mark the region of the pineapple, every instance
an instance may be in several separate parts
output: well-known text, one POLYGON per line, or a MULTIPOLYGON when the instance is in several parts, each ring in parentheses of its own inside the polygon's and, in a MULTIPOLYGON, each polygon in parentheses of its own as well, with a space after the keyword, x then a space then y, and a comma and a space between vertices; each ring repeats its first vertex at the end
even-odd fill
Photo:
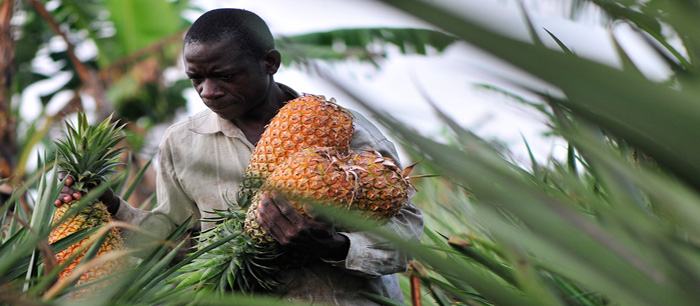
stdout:
POLYGON ((377 219, 381 221, 385 221, 397 214, 406 202, 408 198, 410 188, 413 188, 409 180, 409 175, 415 164, 409 166, 402 170, 390 158, 384 157, 378 152, 374 151, 367 151, 359 153, 354 153, 349 156, 346 167, 356 175, 356 182, 360 187, 354 199, 349 208, 357 210, 365 217, 377 219))
POLYGON ((241 189, 239 203, 243 203, 246 199, 250 199, 277 165, 285 160, 292 154, 308 148, 321 147, 334 147, 341 153, 347 151, 353 136, 354 130, 351 113, 347 110, 336 104, 334 99, 326 100, 324 96, 308 94, 287 102, 270 122, 253 151, 249 164, 245 172, 241 189))
MULTIPOLYGON (((391 159, 382 156, 377 151, 351 152, 347 155, 340 155, 332 148, 315 148, 302 151, 293 155, 283 163, 277 166, 260 189, 258 193, 276 192, 284 197, 301 215, 311 219, 302 205, 312 203, 344 208, 358 212, 365 218, 374 219, 381 223, 394 216, 401 209, 408 199, 408 191, 411 186, 407 176, 412 168, 408 167, 402 172, 391 159)), ((276 243, 257 222, 257 208, 259 204, 259 197, 255 197, 247 212, 244 229, 256 243, 276 243)))
MULTIPOLYGON (((110 123, 111 116, 96 127, 90 126, 87 122, 85 114, 79 112, 77 128, 67 122, 66 139, 57 141, 56 159, 59 170, 74 178, 73 190, 83 193, 87 193, 88 189, 106 181, 106 176, 114 173, 114 167, 119 164, 117 158, 124 148, 112 149, 123 137, 119 133, 123 126, 117 126, 110 123)), ((54 228, 49 237, 49 242, 53 243, 80 230, 91 228, 105 224, 111 221, 111 217, 105 205, 97 200, 87 205, 61 223, 57 224, 78 201, 74 200, 59 207, 53 217, 54 228)), ((76 285, 80 285, 89 282, 100 279, 122 268, 125 263, 123 258, 91 268, 81 276, 76 285)), ((120 249, 124 246, 118 229, 111 229, 101 246, 96 256, 99 256, 110 251, 120 249)), ((69 259, 89 238, 85 238, 79 242, 59 252, 55 255, 59 265, 69 259)), ((80 254, 60 272, 59 280, 70 274, 86 253, 80 254)), ((105 286, 104 282, 99 286, 105 286)))

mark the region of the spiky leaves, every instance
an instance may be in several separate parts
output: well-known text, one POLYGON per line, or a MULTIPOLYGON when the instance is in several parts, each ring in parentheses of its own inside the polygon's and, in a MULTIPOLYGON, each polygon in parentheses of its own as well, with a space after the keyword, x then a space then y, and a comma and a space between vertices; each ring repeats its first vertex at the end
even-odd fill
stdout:
POLYGON ((279 283, 275 279, 275 274, 278 270, 277 259, 281 254, 274 246, 255 243, 244 229, 245 210, 239 207, 231 205, 227 211, 214 211, 220 217, 206 220, 212 222, 221 222, 214 227, 202 233, 200 237, 199 247, 201 248, 233 234, 238 235, 218 247, 197 257, 190 263, 179 270, 182 274, 173 280, 178 283, 177 289, 192 287, 204 290, 216 290, 223 292, 234 290, 246 293, 250 293, 259 290, 270 290, 279 283))
POLYGON ((114 174, 114 168, 119 165, 118 157, 125 148, 114 148, 124 137, 120 132, 125 125, 119 126, 115 123, 111 123, 112 117, 111 115, 97 126, 90 126, 84 113, 78 113, 77 125, 73 126, 70 121, 66 121, 65 139, 55 141, 58 168, 76 180, 72 187, 77 191, 86 192, 91 186, 95 186, 105 181, 106 176, 114 174))

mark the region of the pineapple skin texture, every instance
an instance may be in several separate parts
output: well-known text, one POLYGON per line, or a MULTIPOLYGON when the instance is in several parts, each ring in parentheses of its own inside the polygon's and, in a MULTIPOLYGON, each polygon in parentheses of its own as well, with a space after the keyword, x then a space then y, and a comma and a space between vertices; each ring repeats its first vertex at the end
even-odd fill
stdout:
POLYGON ((356 209, 362 212, 362 215, 368 218, 375 218, 381 220, 387 220, 398 213, 408 200, 409 190, 412 186, 408 179, 404 177, 400 168, 390 159, 371 152, 362 152, 355 154, 350 154, 348 163, 354 168, 361 170, 356 171, 357 176, 357 184, 361 187, 357 193, 353 203, 356 209))
MULTIPOLYGON (((365 218, 385 222, 396 214, 408 200, 409 180, 403 177, 400 169, 389 159, 372 152, 351 153, 347 155, 339 155, 331 148, 316 148, 301 151, 292 155, 272 172, 260 189, 259 194, 273 192, 283 195, 293 208, 306 218, 313 218, 304 211, 303 205, 310 202, 344 208, 358 212, 365 218)), ((246 213, 245 230, 256 243, 275 243, 274 239, 257 223, 257 208, 260 202, 260 197, 256 195, 246 213)))
POLYGON ((284 161, 291 155, 302 150, 317 147, 334 147, 340 152, 347 151, 354 134, 353 118, 349 111, 336 104, 334 100, 326 100, 324 96, 316 95, 306 95, 290 101, 282 107, 266 128, 252 154, 242 182, 241 194, 251 199, 258 188, 262 186, 266 178, 273 172, 277 165, 284 161))
MULTIPOLYGON (((49 236, 49 242, 53 243, 80 230, 92 228, 112 221, 111 217, 105 205, 98 201, 85 206, 82 210, 72 217, 67 219, 53 230, 49 236)), ((81 276, 76 285, 79 285, 100 279, 126 268, 127 263, 124 257, 119 258, 91 268, 81 276)), ((112 228, 103 242, 95 257, 98 257, 110 251, 123 249, 123 240, 118 229, 112 228)), ((57 253, 55 256, 59 265, 63 263, 67 260, 84 244, 88 242, 89 237, 80 241, 57 253)), ((87 249, 61 271, 59 275, 59 279, 63 279, 73 271, 86 253, 87 249)), ((67 213, 72 206, 78 202, 74 200, 59 207, 55 213, 52 222, 55 224, 67 213)), ((78 292, 78 295, 95 291, 96 289, 105 287, 109 282, 102 282, 78 292)))

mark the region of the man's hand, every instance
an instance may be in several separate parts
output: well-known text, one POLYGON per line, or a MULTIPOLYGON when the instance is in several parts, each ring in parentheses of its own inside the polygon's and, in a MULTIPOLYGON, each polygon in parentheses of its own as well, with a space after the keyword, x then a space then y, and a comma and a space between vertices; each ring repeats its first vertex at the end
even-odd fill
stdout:
POLYGON ((306 218, 300 214, 282 197, 275 194, 269 195, 264 193, 261 197, 261 202, 258 208, 258 223, 270 233, 282 246, 293 249, 301 250, 315 254, 325 259, 332 260, 341 260, 346 257, 349 247, 349 239, 345 236, 336 232, 332 225, 309 219, 306 218))
POLYGON ((66 173, 62 172, 58 174, 58 179, 62 181, 65 179, 64 185, 60 193, 58 198, 55 202, 55 206, 58 207, 66 203, 68 203, 74 200, 79 200, 82 198, 82 194, 74 190, 70 187, 74 183, 74 179, 69 176, 66 179, 66 173))
MULTIPOLYGON (((71 188, 72 184, 74 183, 74 179, 63 172, 58 174, 58 180, 65 180, 64 184, 58 197, 54 204, 57 207, 59 207, 74 200, 80 200, 84 195, 80 193, 71 188)), ((98 198, 102 203, 107 206, 107 210, 113 215, 117 212, 121 201, 119 197, 115 194, 111 188, 109 188, 98 198)))

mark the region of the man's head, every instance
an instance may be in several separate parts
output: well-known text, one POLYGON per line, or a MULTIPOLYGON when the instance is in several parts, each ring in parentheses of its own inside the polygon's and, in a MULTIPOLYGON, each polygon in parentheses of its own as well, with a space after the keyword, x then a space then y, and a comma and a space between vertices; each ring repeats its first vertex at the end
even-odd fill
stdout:
POLYGON ((224 119, 233 120, 253 118, 273 111, 277 102, 275 96, 271 94, 277 87, 273 77, 280 66, 281 59, 278 51, 274 49, 274 43, 271 33, 263 20, 252 12, 236 9, 216 9, 203 14, 191 27, 186 35, 183 55, 185 71, 205 105, 224 119))
POLYGON ((195 21, 188 31, 184 40, 185 44, 194 43, 203 43, 207 44, 225 41, 231 42, 231 47, 235 47, 239 53, 246 53, 258 58, 274 48, 274 39, 266 23, 257 15, 249 11, 238 9, 228 9, 217 9, 206 12, 195 21))

